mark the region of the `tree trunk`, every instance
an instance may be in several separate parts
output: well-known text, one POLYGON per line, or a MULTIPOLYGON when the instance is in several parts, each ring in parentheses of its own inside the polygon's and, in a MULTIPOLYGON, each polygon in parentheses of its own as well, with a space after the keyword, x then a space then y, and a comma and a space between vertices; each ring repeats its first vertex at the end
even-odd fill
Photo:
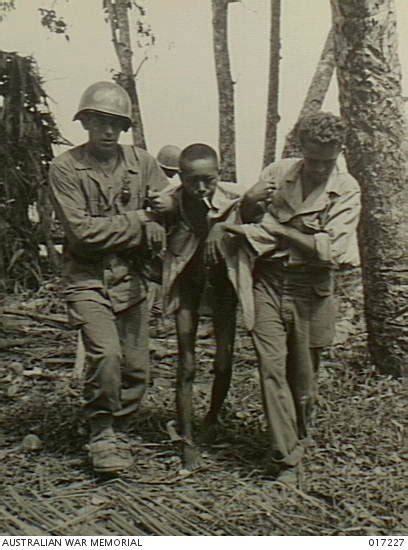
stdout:
POLYGON ((212 0, 213 45, 218 92, 219 118, 219 145, 221 172, 221 178, 225 181, 236 181, 235 127, 234 100, 234 83, 232 79, 230 65, 228 46, 228 6, 231 1, 238 1, 236 0, 212 0))
POLYGON ((331 81, 335 66, 334 51, 333 30, 330 31, 328 35, 320 58, 310 85, 296 124, 286 138, 282 158, 297 157, 301 156, 296 134, 296 127, 300 119, 307 115, 319 112, 321 108, 331 81))
POLYGON ((126 89, 131 99, 132 105, 132 131, 134 144, 142 148, 146 149, 146 145, 142 119, 132 60, 133 53, 131 47, 129 16, 128 10, 132 8, 128 0, 104 0, 104 6, 107 12, 112 34, 112 39, 118 59, 120 67, 120 72, 117 78, 117 82, 126 89))
POLYGON ((281 0, 271 0, 271 19, 270 42, 269 88, 268 93, 265 140, 263 164, 265 166, 275 161, 276 154, 277 128, 280 118, 278 112, 279 83, 280 47, 280 30, 281 8, 281 0))
POLYGON ((360 183, 362 190, 362 222, 360 230, 360 244, 362 256, 365 310, 368 332, 368 340, 372 361, 380 372, 396 375, 403 374, 407 353, 408 331, 408 309, 406 299, 408 283, 408 256, 406 244, 408 231, 408 204, 406 160, 403 153, 405 126, 401 85, 401 71, 398 57, 395 8, 393 0, 331 0, 335 38, 335 54, 339 87, 341 111, 349 126, 346 158, 349 170, 360 183))

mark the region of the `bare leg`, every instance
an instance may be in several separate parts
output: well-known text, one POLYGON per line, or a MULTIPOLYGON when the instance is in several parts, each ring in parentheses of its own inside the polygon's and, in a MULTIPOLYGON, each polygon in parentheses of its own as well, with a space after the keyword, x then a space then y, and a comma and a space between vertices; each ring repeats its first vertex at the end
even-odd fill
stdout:
POLYGON ((213 321, 216 344, 216 352, 214 362, 214 379, 209 410, 204 420, 200 438, 203 441, 212 441, 215 435, 218 416, 230 387, 232 368, 232 360, 236 326, 236 299, 234 290, 226 275, 226 274, 220 276, 214 281, 215 301, 213 316, 213 321))
POLYGON ((176 402, 179 432, 182 438, 182 459, 184 468, 191 470, 198 468, 201 464, 201 457, 199 452, 193 443, 192 422, 193 410, 192 399, 193 385, 196 367, 195 362, 195 343, 198 319, 197 308, 189 308, 182 304, 176 315, 176 324, 179 355, 177 372, 176 391, 176 402))

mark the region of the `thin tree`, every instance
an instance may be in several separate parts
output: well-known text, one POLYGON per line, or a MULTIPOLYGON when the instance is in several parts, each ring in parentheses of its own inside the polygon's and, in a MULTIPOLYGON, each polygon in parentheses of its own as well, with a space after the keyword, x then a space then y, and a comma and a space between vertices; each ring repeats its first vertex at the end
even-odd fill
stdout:
POLYGON ((365 306, 369 346, 373 362, 379 371, 395 375, 402 375, 407 356, 408 328, 408 310, 406 296, 408 285, 408 255, 407 248, 408 218, 407 168, 404 153, 405 126, 401 85, 401 70, 398 57, 395 6, 393 0, 331 0, 334 27, 335 55, 339 88, 341 112, 348 123, 349 129, 346 157, 349 169, 359 182, 362 189, 362 220, 360 234, 365 306))
POLYGON ((296 133, 297 122, 302 118, 307 115, 319 112, 322 106, 332 78, 335 69, 334 50, 333 30, 331 29, 326 39, 321 55, 311 82, 308 89, 302 108, 299 114, 298 119, 294 127, 287 136, 282 154, 282 158, 295 157, 301 156, 301 154, 297 140, 296 133))
POLYGON ((270 40, 270 56, 268 100, 267 105, 266 126, 263 164, 265 166, 275 161, 277 137, 277 128, 280 118, 278 112, 279 86, 279 76, 280 54, 281 41, 280 34, 281 6, 281 0, 271 0, 271 17, 270 40))
POLYGON ((228 41, 228 5, 239 0, 212 0, 213 45, 218 94, 219 126, 219 148, 221 164, 221 178, 226 181, 236 181, 236 155, 234 91, 234 83, 232 79, 229 54, 228 41))
MULTIPOLYGON (((130 33, 129 13, 133 5, 144 16, 143 8, 134 2, 133 3, 128 0, 103 0, 103 7, 106 13, 111 28, 112 40, 118 59, 120 67, 120 71, 116 77, 117 82, 127 90, 132 102, 132 131, 134 144, 142 148, 146 148, 146 143, 139 99, 136 84, 136 76, 142 65, 147 58, 146 54, 135 73, 132 60, 133 54, 130 33)), ((141 22, 138 20, 138 33, 145 36, 149 36, 152 42, 154 42, 154 38, 149 29, 144 28, 141 22)))

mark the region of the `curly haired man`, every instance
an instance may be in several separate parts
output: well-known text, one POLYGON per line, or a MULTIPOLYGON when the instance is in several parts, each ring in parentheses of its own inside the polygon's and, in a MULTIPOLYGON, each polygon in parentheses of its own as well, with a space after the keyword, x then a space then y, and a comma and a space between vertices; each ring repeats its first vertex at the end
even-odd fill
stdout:
POLYGON ((268 166, 262 172, 259 182, 248 191, 242 200, 241 211, 245 226, 227 226, 226 231, 243 235, 256 255, 253 292, 254 312, 252 336, 258 358, 264 406, 270 430, 271 468, 280 480, 290 482, 297 479, 297 468, 302 458, 312 406, 315 400, 318 368, 321 349, 331 343, 334 333, 335 313, 333 291, 333 274, 340 264, 349 263, 350 245, 354 239, 360 211, 360 192, 358 184, 350 174, 340 169, 336 162, 344 143, 346 129, 343 120, 330 113, 321 112, 304 118, 298 126, 298 137, 303 155, 301 159, 284 159, 268 166))

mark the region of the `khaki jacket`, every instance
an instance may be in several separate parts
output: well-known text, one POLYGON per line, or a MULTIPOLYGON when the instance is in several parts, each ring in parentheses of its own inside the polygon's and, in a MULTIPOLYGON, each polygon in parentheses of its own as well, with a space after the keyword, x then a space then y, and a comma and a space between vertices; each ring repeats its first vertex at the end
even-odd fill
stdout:
MULTIPOLYGON (((278 260, 289 269, 303 269, 307 272, 313 272, 316 295, 323 298, 331 296, 333 285, 332 271, 342 264, 356 265, 358 258, 356 243, 356 231, 359 219, 360 207, 360 189, 355 179, 348 173, 335 168, 321 193, 313 192, 303 202, 300 175, 302 159, 284 159, 266 167, 261 176, 261 180, 273 182, 276 186, 272 201, 258 223, 241 225, 241 231, 245 239, 238 248, 227 241, 224 253, 230 278, 240 299, 247 328, 251 331, 254 325, 254 306, 252 290, 252 273, 256 262, 262 262, 263 268, 269 265, 272 270, 274 260, 278 260), (268 231, 268 221, 272 218, 277 219, 280 223, 292 225, 302 232, 314 235, 317 254, 317 261, 302 255, 296 248, 286 244, 283 247, 272 233, 268 231)), ((320 317, 327 320, 331 316, 332 308, 329 302, 322 299, 320 317), (328 314, 323 311, 327 304, 328 314)))
MULTIPOLYGON (((285 159, 265 167, 261 178, 275 182, 277 189, 274 194, 272 202, 267 209, 267 213, 261 221, 260 228, 267 232, 269 215, 276 218, 280 223, 292 225, 301 231, 315 236, 316 247, 318 256, 317 264, 321 267, 325 266, 332 268, 345 264, 357 265, 359 261, 356 234, 361 206, 360 199, 360 188, 355 179, 346 171, 335 167, 321 193, 319 189, 313 191, 303 202, 300 175, 303 162, 301 159, 285 159)), ((287 256, 288 265, 310 262, 297 252, 295 248, 288 247, 282 251, 275 250, 274 257, 287 256)), ((268 250, 260 248, 259 253, 264 253, 268 250)))
POLYGON ((120 160, 112 176, 105 176, 97 161, 89 152, 86 143, 68 151, 57 157, 50 165, 49 181, 56 212, 64 228, 66 239, 64 249, 64 274, 66 282, 66 297, 68 301, 94 300, 112 307, 115 312, 125 309, 143 298, 146 292, 144 278, 139 274, 144 230, 137 211, 142 209, 147 189, 162 190, 167 184, 167 180, 154 158, 142 149, 130 146, 120 146, 120 160))

